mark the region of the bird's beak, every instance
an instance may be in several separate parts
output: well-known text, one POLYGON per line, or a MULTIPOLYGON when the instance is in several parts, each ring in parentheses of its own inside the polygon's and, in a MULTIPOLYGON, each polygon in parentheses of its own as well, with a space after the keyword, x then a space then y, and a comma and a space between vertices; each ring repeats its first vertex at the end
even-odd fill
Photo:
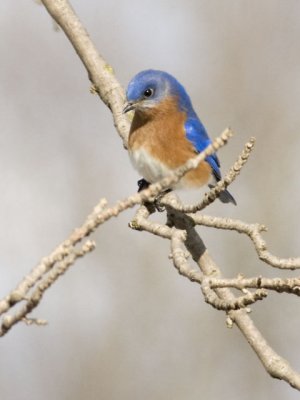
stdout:
POLYGON ((136 104, 137 103, 130 101, 124 104, 126 105, 124 106, 123 111, 124 114, 130 111, 135 109, 136 108, 136 104))

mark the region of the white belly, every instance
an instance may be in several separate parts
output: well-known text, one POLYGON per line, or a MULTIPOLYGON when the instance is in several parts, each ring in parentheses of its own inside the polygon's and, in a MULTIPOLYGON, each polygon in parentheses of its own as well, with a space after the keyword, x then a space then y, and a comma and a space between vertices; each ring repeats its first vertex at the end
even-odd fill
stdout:
POLYGON ((156 182, 170 174, 172 170, 153 157, 151 157, 147 151, 143 149, 137 149, 139 150, 129 151, 129 155, 132 163, 135 169, 141 174, 144 179, 150 183, 156 182))

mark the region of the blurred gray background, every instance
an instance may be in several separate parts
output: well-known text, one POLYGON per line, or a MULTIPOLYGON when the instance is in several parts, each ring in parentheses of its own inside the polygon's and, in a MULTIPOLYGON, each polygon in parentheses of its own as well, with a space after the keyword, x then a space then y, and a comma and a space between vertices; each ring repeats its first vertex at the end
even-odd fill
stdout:
MULTIPOLYGON (((178 275, 168 259, 169 243, 149 234, 130 231, 127 224, 135 211, 131 210, 108 222, 96 233, 97 250, 77 264, 47 292, 40 307, 32 315, 49 321, 48 327, 27 327, 20 324, 1 340, 0 391, 2 400, 36 399, 162 399, 298 399, 300 395, 285 383, 270 378, 236 327, 227 330, 224 315, 204 303, 199 288, 178 275)), ((124 87, 135 73, 146 68, 163 69, 175 75, 186 87, 201 118, 213 138, 229 125, 237 134, 219 154, 224 171, 229 168, 250 136, 257 137, 257 145, 250 160, 231 189, 239 205, 235 207, 216 202, 206 213, 264 223, 270 228, 266 236, 270 250, 282 257, 299 255, 299 211, 300 85, 300 2, 296 0, 208 0, 122 1, 72 0, 73 5, 100 52, 113 67, 124 87)), ((29 0, 1 0, 0 5, 0 175, 1 206, 0 296, 5 296, 33 266, 79 225, 101 197, 106 197, 111 204, 135 192, 138 176, 131 166, 113 125, 110 113, 96 96, 91 96, 86 72, 63 32, 56 32, 44 8, 29 0)), ((271 294, 265 301, 254 306, 252 316, 272 346, 300 371, 299 328, 299 300, 290 296, 271 294)), ((247 275, 287 276, 259 262, 249 240, 236 234, 200 228, 200 232, 214 258, 228 278, 242 272, 247 275)))

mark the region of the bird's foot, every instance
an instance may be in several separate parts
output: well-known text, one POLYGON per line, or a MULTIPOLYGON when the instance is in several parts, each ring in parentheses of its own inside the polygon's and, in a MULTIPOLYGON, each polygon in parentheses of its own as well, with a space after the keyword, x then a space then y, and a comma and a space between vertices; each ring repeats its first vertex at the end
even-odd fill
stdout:
MULTIPOLYGON (((161 205, 161 200, 164 196, 166 194, 170 192, 171 190, 172 189, 167 189, 167 190, 161 193, 155 198, 153 202, 149 202, 149 201, 145 203, 147 206, 154 206, 155 208, 158 212, 162 212, 165 211, 165 206, 161 205)), ((150 183, 143 178, 139 180, 138 179, 137 185, 138 183, 138 192, 140 192, 143 190, 147 189, 150 185, 150 183)))
POLYGON ((168 189, 158 195, 153 202, 155 207, 158 212, 162 212, 165 211, 165 206, 161 204, 161 201, 166 194, 172 191, 170 190, 172 189, 168 189))

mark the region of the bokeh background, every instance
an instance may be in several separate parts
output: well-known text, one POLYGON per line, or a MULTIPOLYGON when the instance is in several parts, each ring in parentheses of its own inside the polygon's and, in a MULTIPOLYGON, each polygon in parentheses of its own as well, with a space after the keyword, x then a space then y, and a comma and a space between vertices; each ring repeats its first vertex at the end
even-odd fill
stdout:
MULTIPOLYGON (((48 319, 48 327, 30 327, 20 324, 0 341, 0 391, 2 400, 73 399, 175 399, 298 399, 300 395, 285 383, 270 378, 236 327, 227 330, 224 315, 204 303, 199 288, 178 275, 168 259, 168 243, 148 234, 131 231, 127 225, 134 212, 130 210, 103 226, 95 235, 97 250, 77 264, 49 290, 33 316, 48 319)), ((258 138, 256 148, 250 160, 231 189, 238 202, 237 208, 216 202, 207 213, 267 224, 269 231, 266 236, 271 251, 282 257, 299 255, 300 210, 299 171, 300 125, 300 2, 295 0, 206 0, 125 1, 73 0, 73 5, 100 52, 113 67, 124 87, 134 74, 143 69, 154 68, 170 71, 183 83, 193 99, 194 106, 213 138, 230 125, 237 134, 219 154, 224 170, 228 169, 250 136, 258 138)), ((132 168, 113 125, 110 113, 96 96, 91 95, 86 72, 63 32, 55 30, 47 12, 32 0, 1 0, 0 5, 0 222, 0 296, 6 295, 35 264, 79 225, 102 196, 112 203, 135 192, 138 175, 132 168)), ((291 296, 271 294, 265 301, 254 306, 252 316, 272 346, 300 371, 299 328, 299 300, 291 296)), ((287 276, 259 262, 249 240, 236 234, 200 228, 200 233, 225 276, 231 277, 242 271, 246 275, 287 276)))

